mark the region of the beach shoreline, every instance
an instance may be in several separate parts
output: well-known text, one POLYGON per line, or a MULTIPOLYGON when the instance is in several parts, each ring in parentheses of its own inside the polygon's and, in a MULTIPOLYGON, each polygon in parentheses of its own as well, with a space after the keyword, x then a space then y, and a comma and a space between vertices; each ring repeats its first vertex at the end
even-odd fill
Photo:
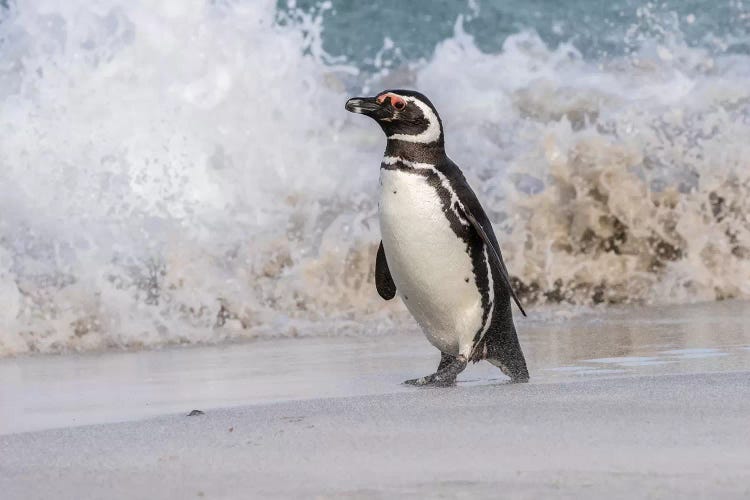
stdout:
POLYGON ((512 384, 490 363, 471 364, 452 388, 414 388, 401 381, 430 372, 438 361, 437 353, 417 331, 368 337, 305 338, 152 351, 28 357, 0 360, 0 485, 4 498, 365 498, 482 497, 669 498, 674 496, 741 498, 750 494, 750 434, 746 426, 750 407, 750 308, 745 301, 732 301, 672 307, 624 308, 558 322, 524 322, 519 329, 533 379, 527 384, 512 384), (204 414, 187 416, 194 409, 204 414))
MULTIPOLYGON (((404 330, 383 335, 331 337, 302 337, 259 342, 165 348, 157 350, 30 356, 0 359, 0 435, 65 427, 128 421, 199 409, 225 408, 298 400, 403 393, 413 390, 400 382, 433 371, 440 357, 413 324, 404 330)), ((521 341, 528 360, 533 384, 616 377, 746 370, 750 363, 750 304, 741 300, 677 306, 613 308, 598 313, 556 321, 518 321, 521 341)), ((494 384, 508 380, 500 371, 488 363, 471 364, 458 378, 458 387, 494 384)))

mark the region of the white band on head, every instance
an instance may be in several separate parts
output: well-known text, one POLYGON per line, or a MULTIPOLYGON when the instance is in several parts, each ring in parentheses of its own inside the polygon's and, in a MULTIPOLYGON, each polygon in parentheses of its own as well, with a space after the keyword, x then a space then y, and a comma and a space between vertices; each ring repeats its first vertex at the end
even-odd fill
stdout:
POLYGON ((414 104, 419 107, 428 123, 428 127, 423 132, 414 135, 404 134, 393 134, 387 138, 401 141, 426 144, 438 141, 441 135, 441 127, 437 116, 429 106, 413 97, 399 96, 406 101, 414 104))

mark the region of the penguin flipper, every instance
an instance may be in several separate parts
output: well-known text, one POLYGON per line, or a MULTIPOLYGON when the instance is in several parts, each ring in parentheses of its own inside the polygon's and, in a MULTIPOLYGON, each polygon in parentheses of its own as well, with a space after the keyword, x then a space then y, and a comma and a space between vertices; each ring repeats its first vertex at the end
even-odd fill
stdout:
POLYGON ((519 299, 512 288, 510 277, 506 267, 503 261, 488 235, 482 226, 470 211, 463 209, 467 219, 478 233, 488 250, 488 256, 494 266, 502 277, 513 299, 523 315, 527 316, 523 308, 519 299))
POLYGON ((396 291, 396 286, 390 273, 385 255, 382 240, 377 251, 375 270, 375 278, 376 288, 379 294, 383 299, 388 300, 394 298, 396 291))

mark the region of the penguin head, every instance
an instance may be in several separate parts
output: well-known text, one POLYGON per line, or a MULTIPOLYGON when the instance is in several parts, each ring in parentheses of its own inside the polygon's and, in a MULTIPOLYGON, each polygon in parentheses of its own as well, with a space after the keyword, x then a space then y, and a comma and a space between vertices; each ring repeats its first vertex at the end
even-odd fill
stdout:
POLYGON ((345 106, 347 111, 372 117, 381 127, 390 141, 400 141, 419 144, 442 146, 443 140, 442 123, 436 110, 428 98, 418 92, 407 90, 386 90, 373 97, 357 97, 348 100, 345 106))

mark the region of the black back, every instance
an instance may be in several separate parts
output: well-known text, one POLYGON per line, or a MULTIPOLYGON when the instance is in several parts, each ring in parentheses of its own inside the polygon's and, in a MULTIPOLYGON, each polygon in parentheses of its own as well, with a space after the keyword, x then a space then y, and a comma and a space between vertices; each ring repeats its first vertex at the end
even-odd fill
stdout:
MULTIPOLYGON (((478 361, 485 358, 496 362, 513 381, 526 381, 529 377, 525 359, 517 335, 512 316, 511 297, 515 300, 520 310, 525 314, 519 300, 512 289, 510 279, 491 223, 479 201, 458 166, 446 156, 444 160, 435 167, 445 175, 463 205, 466 218, 479 225, 471 228, 475 239, 474 247, 481 249, 483 244, 488 244, 495 253, 496 259, 491 267, 494 286, 492 291, 494 302, 493 311, 489 326, 484 336, 480 340, 478 332, 471 360, 478 361)), ((493 261, 490 251, 487 256, 493 261)), ((476 276, 480 281, 482 276, 476 276)))

